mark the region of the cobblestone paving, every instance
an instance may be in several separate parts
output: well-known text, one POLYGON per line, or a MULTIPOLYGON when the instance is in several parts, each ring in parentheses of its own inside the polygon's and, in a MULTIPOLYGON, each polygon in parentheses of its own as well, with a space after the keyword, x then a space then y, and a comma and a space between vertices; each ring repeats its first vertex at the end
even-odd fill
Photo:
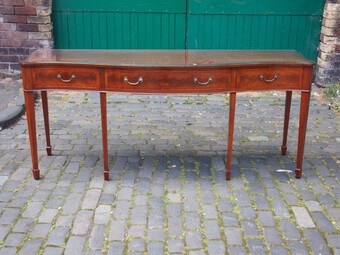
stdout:
POLYGON ((224 165, 226 148, 228 108, 228 96, 222 95, 198 96, 108 95, 108 107, 110 158, 110 182, 103 181, 102 168, 99 99, 98 94, 52 92, 50 96, 50 115, 53 149, 53 156, 45 156, 41 105, 37 105, 38 142, 42 179, 36 182, 32 177, 26 121, 22 119, 10 128, 0 131, 0 254, 45 254, 92 254, 185 254, 194 255, 209 254, 216 255, 223 254, 340 254, 339 159, 339 116, 313 98, 311 104, 302 180, 295 180, 293 173, 277 172, 278 168, 294 170, 294 159, 296 151, 298 100, 293 100, 287 157, 279 155, 282 132, 283 108, 282 94, 238 95, 236 116, 232 181, 226 182, 224 178, 224 165))

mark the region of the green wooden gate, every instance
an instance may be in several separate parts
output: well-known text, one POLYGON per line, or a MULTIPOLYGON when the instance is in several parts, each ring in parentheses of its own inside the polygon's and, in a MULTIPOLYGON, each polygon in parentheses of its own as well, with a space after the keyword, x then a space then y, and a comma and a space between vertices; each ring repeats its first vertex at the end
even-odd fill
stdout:
POLYGON ((70 0, 53 0, 53 13, 55 44, 56 48, 78 49, 83 48, 112 49, 295 49, 311 60, 316 60, 319 41, 324 0, 313 0, 313 4, 308 0, 184 0, 173 0, 169 1, 151 0, 96 0, 84 0, 80 1, 70 0))
POLYGON ((79 1, 73 0, 55 0, 53 3, 53 17, 55 33, 55 42, 56 48, 81 48, 114 49, 172 49, 185 47, 186 5, 185 1, 181 0, 162 1, 156 0, 83 0, 79 1))

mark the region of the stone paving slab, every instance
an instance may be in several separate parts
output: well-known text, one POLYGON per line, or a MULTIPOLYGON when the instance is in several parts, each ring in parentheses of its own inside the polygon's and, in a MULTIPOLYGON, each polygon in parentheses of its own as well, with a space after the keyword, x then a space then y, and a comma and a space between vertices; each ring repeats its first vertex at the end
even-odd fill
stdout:
POLYGON ((32 177, 26 121, 22 119, 10 128, 0 131, 0 254, 190 254, 340 254, 339 159, 339 116, 316 100, 312 98, 306 144, 303 178, 297 181, 292 173, 275 171, 279 169, 294 170, 299 105, 297 100, 293 100, 288 143, 288 156, 280 156, 284 102, 281 93, 239 94, 237 100, 232 181, 226 182, 224 178, 229 96, 223 95, 179 96, 151 95, 108 95, 108 122, 110 153, 110 182, 103 181, 101 147, 99 94, 51 92, 50 99, 51 136, 54 150, 52 156, 46 156, 45 149, 41 105, 37 103, 37 114, 39 157, 42 179, 36 182, 32 177))

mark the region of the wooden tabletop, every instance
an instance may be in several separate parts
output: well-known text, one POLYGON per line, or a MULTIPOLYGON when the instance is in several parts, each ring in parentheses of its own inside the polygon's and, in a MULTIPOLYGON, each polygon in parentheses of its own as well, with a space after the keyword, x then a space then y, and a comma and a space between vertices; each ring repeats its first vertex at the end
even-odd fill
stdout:
POLYGON ((118 66, 207 66, 231 65, 244 64, 268 64, 272 63, 285 64, 296 64, 310 66, 314 64, 312 61, 305 59, 302 55, 295 51, 289 50, 251 50, 247 51, 225 50, 66 50, 38 49, 26 59, 20 62, 21 66, 39 64, 88 64, 118 66))

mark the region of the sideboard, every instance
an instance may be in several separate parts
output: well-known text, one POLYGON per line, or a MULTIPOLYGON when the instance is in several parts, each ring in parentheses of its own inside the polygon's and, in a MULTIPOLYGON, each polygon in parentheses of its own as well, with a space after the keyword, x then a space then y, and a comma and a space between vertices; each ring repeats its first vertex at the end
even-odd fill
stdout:
POLYGON ((226 165, 226 179, 230 181, 236 102, 236 96, 237 92, 254 91, 285 91, 286 93, 281 154, 285 156, 287 149, 287 141, 292 95, 293 90, 301 93, 295 177, 301 178, 304 148, 306 134, 313 68, 314 64, 295 51, 238 51, 216 50, 64 50, 42 49, 34 52, 25 60, 21 61, 25 102, 27 114, 27 120, 34 179, 40 179, 40 173, 38 161, 34 91, 41 91, 41 95, 48 155, 52 154, 50 134, 47 91, 52 90, 91 91, 100 94, 101 120, 104 170, 104 179, 109 181, 106 93, 131 93, 140 94, 157 93, 170 94, 174 93, 197 94, 230 93, 228 135, 226 165))

